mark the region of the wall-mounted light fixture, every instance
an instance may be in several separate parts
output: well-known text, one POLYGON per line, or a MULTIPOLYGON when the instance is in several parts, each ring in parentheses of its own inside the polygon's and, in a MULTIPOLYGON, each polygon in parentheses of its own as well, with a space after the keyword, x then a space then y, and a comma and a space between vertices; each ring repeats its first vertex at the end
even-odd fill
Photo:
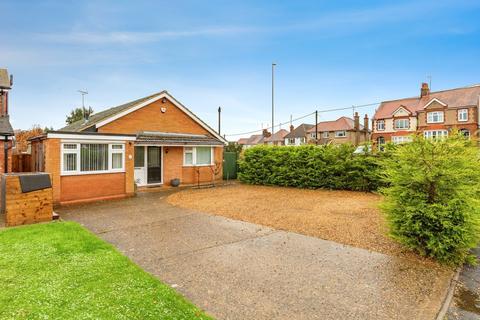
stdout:
POLYGON ((166 103, 167 99, 166 101, 166 98, 163 98, 162 101, 162 103, 166 103))

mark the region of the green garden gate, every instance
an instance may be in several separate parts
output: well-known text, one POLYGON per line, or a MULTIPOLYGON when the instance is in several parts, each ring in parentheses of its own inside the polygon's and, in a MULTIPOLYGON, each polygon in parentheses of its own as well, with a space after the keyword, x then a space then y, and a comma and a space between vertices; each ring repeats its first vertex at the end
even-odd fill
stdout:
POLYGON ((238 157, 236 152, 224 152, 223 173, 223 179, 226 180, 236 179, 237 177, 237 159, 238 157))

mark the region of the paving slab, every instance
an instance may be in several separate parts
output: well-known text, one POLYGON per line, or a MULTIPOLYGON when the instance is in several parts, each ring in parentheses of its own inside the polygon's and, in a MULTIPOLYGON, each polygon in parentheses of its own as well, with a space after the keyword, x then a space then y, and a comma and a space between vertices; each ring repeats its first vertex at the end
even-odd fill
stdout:
POLYGON ((113 244, 143 268, 172 286, 199 307, 218 319, 434 319, 440 307, 451 276, 450 272, 430 268, 417 262, 293 233, 276 230, 257 225, 190 211, 171 206, 164 201, 165 195, 161 193, 148 193, 130 199, 58 209, 63 219, 78 221, 107 241, 113 244))

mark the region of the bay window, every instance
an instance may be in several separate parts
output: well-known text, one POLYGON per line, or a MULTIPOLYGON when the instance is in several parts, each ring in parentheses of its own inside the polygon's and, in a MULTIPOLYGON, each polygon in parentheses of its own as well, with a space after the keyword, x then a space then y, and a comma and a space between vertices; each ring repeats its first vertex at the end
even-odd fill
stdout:
POLYGON ((424 131, 424 137, 427 138, 432 139, 436 139, 446 137, 448 136, 448 131, 446 130, 427 130, 429 131, 424 131))
POLYGON ((412 140, 411 136, 392 136, 392 142, 395 144, 400 144, 405 143, 413 141, 412 140))
POLYGON ((111 172, 120 172, 124 171, 125 150, 124 144, 90 143, 72 143, 62 143, 61 168, 62 175, 111 172))
POLYGON ((209 166, 213 164, 213 147, 184 147, 184 166, 209 166))
POLYGON ((436 111, 432 112, 428 112, 427 115, 427 123, 440 123, 444 122, 444 113, 441 111, 436 111))

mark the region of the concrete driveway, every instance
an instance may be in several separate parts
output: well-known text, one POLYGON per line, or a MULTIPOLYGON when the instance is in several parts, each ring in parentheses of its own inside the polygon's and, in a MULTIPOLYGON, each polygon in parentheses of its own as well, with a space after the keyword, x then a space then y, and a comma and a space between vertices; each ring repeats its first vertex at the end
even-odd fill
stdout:
POLYGON ((116 247, 144 269, 172 286, 199 307, 218 319, 434 319, 440 307, 449 283, 451 272, 432 269, 415 262, 319 239, 273 229, 216 216, 193 212, 168 205, 163 199, 169 194, 165 193, 143 193, 133 198, 79 206, 63 207, 58 210, 63 219, 77 221, 116 247))

